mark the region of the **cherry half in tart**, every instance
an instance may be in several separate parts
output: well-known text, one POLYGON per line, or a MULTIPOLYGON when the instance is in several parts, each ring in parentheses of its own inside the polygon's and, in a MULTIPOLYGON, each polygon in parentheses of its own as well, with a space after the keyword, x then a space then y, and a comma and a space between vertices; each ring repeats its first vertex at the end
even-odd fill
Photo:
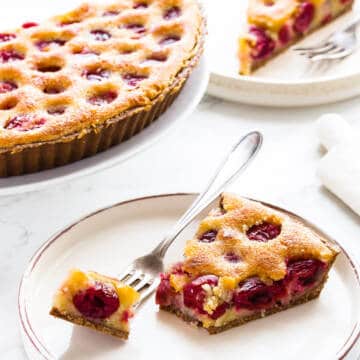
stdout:
POLYGON ((230 328, 292 307, 318 297, 327 278, 329 270, 339 251, 336 247, 294 218, 253 201, 241 198, 231 194, 223 194, 218 209, 214 209, 201 223, 194 239, 188 241, 185 248, 185 257, 183 262, 175 265, 167 272, 161 275, 161 280, 156 293, 156 303, 164 310, 174 313, 186 321, 205 328, 211 335, 230 328))
POLYGON ((129 320, 133 315, 133 306, 139 298, 139 294, 132 288, 124 285, 116 279, 101 275, 94 272, 83 272, 77 269, 71 271, 68 277, 59 289, 55 295, 52 308, 50 314, 54 316, 71 322, 75 324, 84 326, 124 339, 128 339, 129 329, 129 320))
POLYGON ((246 28, 239 39, 238 51, 238 55, 240 62, 239 74, 248 75, 259 67, 297 41, 313 31, 323 26, 345 12, 351 9, 354 0, 341 1, 337 0, 279 0, 275 1, 263 0, 249 0, 246 28))

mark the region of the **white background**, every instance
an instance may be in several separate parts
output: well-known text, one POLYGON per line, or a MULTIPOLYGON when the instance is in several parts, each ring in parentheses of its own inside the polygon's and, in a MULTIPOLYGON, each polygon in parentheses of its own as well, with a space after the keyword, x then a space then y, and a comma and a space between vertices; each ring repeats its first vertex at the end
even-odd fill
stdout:
MULTIPOLYGON (((339 112, 356 126, 360 112, 360 100, 356 99, 332 105, 310 108, 276 109, 245 106, 228 103, 210 97, 206 97, 192 116, 180 122, 158 143, 150 149, 125 163, 97 174, 38 192, 0 198, 0 227, 1 231, 0 270, 0 353, 2 359, 24 359, 18 323, 16 299, 19 279, 34 251, 51 235, 70 222, 101 207, 126 199, 151 194, 200 190, 217 163, 231 144, 247 131, 257 129, 263 131, 265 142, 259 157, 233 188, 241 194, 273 202, 299 213, 321 227, 360 258, 359 239, 360 219, 332 195, 322 188, 315 174, 317 163, 322 155, 314 132, 313 121, 324 112, 339 112)), ((1 1, 1 24, 40 19, 42 13, 53 13, 76 1, 24 0, 1 1)))

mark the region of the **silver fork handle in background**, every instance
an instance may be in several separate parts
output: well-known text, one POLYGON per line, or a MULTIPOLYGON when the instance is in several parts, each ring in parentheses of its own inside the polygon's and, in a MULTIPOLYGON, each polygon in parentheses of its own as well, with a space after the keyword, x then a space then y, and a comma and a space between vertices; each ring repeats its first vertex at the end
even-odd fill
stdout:
POLYGON ((222 193, 226 187, 230 185, 250 163, 261 147, 263 138, 261 133, 255 131, 249 133, 243 137, 235 144, 222 162, 207 186, 203 192, 198 195, 198 196, 190 207, 178 221, 169 233, 165 237, 163 241, 152 251, 152 254, 157 256, 163 258, 166 252, 169 247, 184 228, 193 221, 194 218, 222 193))

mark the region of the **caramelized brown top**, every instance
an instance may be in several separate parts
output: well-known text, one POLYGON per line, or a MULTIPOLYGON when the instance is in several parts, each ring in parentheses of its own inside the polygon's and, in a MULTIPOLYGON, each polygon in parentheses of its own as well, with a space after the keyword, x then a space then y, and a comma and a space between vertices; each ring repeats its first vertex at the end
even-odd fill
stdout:
POLYGON ((332 262, 338 253, 338 249, 306 226, 288 215, 274 210, 259 203, 242 198, 232 194, 224 193, 221 199, 219 208, 213 210, 200 224, 195 238, 188 241, 185 250, 185 260, 184 267, 186 271, 194 275, 209 274, 234 277, 239 281, 254 276, 258 276, 265 281, 270 279, 275 280, 282 279, 286 274, 286 262, 290 259, 304 259, 311 258, 318 259, 326 263, 332 262))
POLYGON ((66 14, 55 17, 37 26, 24 26, 18 29, 0 32, 0 149, 8 148, 23 144, 52 140, 67 135, 84 131, 126 111, 138 107, 150 107, 153 100, 171 85, 179 72, 185 67, 198 51, 199 39, 203 30, 203 21, 199 7, 195 0, 118 0, 108 4, 86 4, 66 14))

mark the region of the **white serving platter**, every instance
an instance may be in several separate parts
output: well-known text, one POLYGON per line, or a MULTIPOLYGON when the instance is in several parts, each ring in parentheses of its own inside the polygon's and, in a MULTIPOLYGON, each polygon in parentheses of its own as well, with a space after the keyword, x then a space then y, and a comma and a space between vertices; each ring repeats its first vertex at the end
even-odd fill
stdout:
MULTIPOLYGON (((92 157, 61 167, 28 175, 6 178, 0 178, 0 195, 7 195, 36 190, 58 183, 70 180, 106 169, 126 160, 150 146, 170 129, 175 123, 191 115, 205 93, 209 77, 209 73, 206 59, 203 57, 199 65, 193 72, 181 93, 170 108, 156 121, 147 128, 129 140, 104 152, 92 157)), ((2 8, 1 12, 2 24, 1 28, 7 29, 18 25, 26 21, 40 21, 55 14, 71 9, 84 2, 80 0, 65 0, 53 2, 46 0, 13 0, 7 6, 2 8)))

